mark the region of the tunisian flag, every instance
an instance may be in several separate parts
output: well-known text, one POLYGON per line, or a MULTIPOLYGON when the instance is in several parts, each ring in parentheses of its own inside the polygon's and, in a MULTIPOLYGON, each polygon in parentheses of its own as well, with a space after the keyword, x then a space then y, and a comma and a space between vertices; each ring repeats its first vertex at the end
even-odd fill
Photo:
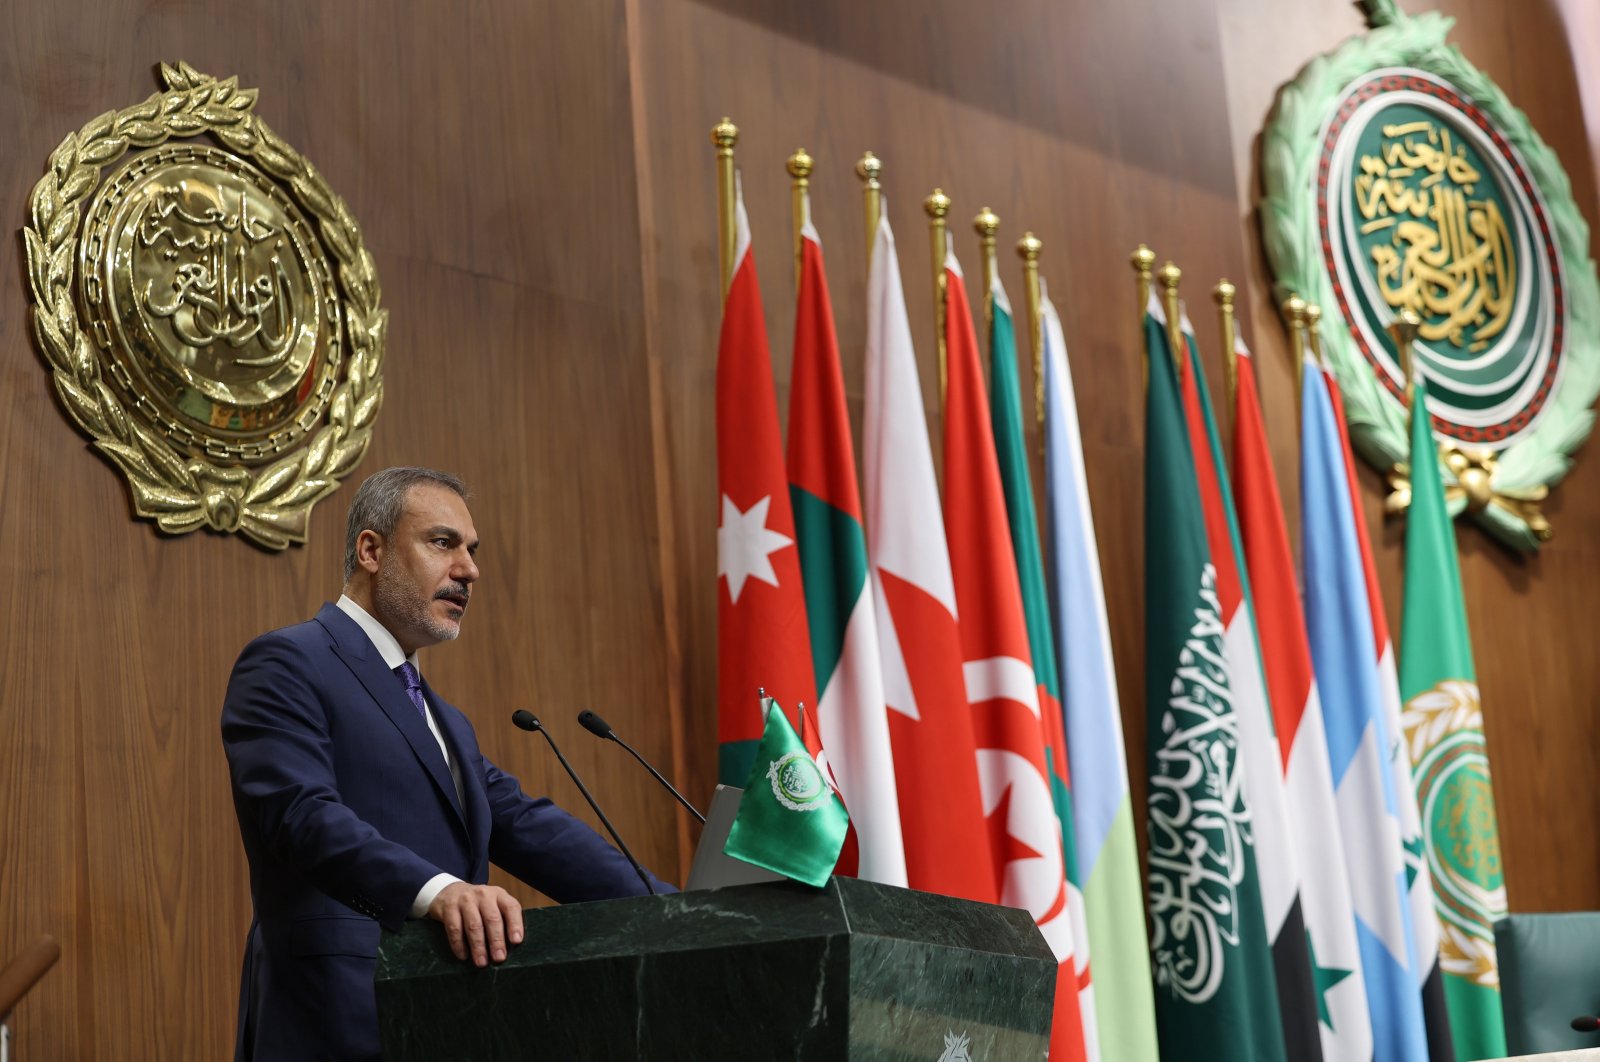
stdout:
POLYGON ((815 685, 794 521, 790 503, 763 310, 741 189, 737 194, 735 269, 725 301, 718 353, 716 422, 720 515, 718 531, 719 781, 737 786, 745 782, 765 727, 759 689, 785 704, 816 704, 815 685))

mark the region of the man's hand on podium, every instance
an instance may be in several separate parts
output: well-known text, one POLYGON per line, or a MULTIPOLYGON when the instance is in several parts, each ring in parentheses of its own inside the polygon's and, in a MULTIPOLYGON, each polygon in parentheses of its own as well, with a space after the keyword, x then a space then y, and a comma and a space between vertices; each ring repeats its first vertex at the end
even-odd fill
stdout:
POLYGON ((523 918, 520 904, 505 889, 492 885, 475 886, 456 881, 442 889, 429 905, 428 916, 444 924, 449 943, 456 958, 466 960, 470 956, 475 966, 484 967, 490 962, 499 963, 507 958, 506 944, 521 944, 524 934, 523 918))

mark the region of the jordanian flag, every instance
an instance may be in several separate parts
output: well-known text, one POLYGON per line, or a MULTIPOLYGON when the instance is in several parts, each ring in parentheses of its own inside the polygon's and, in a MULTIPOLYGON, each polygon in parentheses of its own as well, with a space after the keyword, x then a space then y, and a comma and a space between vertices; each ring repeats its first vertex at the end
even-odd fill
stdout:
POLYGON ((1244 785, 1250 808, 1263 911, 1272 950, 1286 1052, 1297 1062, 1315 1062, 1322 1058, 1317 1007, 1301 905, 1298 863, 1292 842, 1279 748, 1260 658, 1260 650, 1229 478, 1191 323, 1185 313, 1181 324, 1186 346, 1185 371, 1179 375, 1210 555, 1217 573, 1217 591, 1225 633, 1224 644, 1244 771, 1244 785))
MULTIPOLYGON (((990 356, 991 364, 991 422, 1020 585, 1038 695, 1045 746, 1045 759, 1062 842, 1068 909, 1073 931, 1073 962, 1083 1023, 1083 1043, 1087 1060, 1100 1059, 1083 899, 1076 860, 1072 798, 1065 747, 1061 697, 1036 512, 1029 473, 1020 394, 1021 390, 1013 315, 1003 286, 996 275, 991 286, 990 356)), ((1062 976, 1070 969, 1063 963, 1062 976)))
POLYGON ((980 779, 1001 903, 1029 911, 1061 965, 1057 978, 1050 1056, 1057 1061, 1085 1058, 1061 831, 1054 808, 1040 707, 1020 589, 974 331, 962 276, 954 255, 948 252, 945 260, 947 377, 945 420, 945 519, 958 604, 965 685, 974 720, 980 779))
POLYGON ((1410 460, 1412 497, 1407 523, 1400 688, 1405 699, 1404 720, 1443 935, 1443 984, 1456 1051, 1461 1059, 1497 1058, 1507 1052, 1492 924, 1507 912, 1497 821, 1472 652, 1462 594, 1454 531, 1445 503, 1423 380, 1418 378, 1413 405, 1410 460))
POLYGON ((1053 612, 1072 787, 1077 883, 1081 883, 1086 930, 1075 937, 1081 956, 1093 958, 1093 998, 1101 1057, 1110 1062, 1157 1057, 1149 955, 1119 702, 1096 536, 1091 513, 1075 395, 1061 322, 1040 280, 1045 404, 1045 497, 1053 612))
POLYGON ((1328 382, 1314 361, 1307 360, 1302 375, 1302 418, 1301 488, 1305 610, 1314 669, 1323 704, 1325 729, 1353 902, 1376 1058, 1385 1062, 1425 1062, 1430 1058, 1418 977, 1420 969, 1401 842, 1401 819, 1390 755, 1393 742, 1383 704, 1370 607, 1357 523, 1328 382))
POLYGON ((893 237, 885 209, 877 230, 869 271, 863 447, 868 546, 906 862, 908 884, 915 889, 992 903, 999 899, 979 778, 972 715, 967 703, 955 593, 919 377, 893 237))
POLYGON ((1339 438, 1366 586, 1366 598, 1371 619, 1383 712, 1390 741, 1388 761, 1395 793, 1416 957, 1414 972, 1420 987, 1431 1062, 1454 1062, 1455 1055, 1440 966, 1439 922, 1435 913, 1433 881, 1424 852, 1424 841, 1410 755, 1405 740, 1396 659, 1365 521, 1360 518, 1362 502, 1340 389, 1330 370, 1322 370, 1339 438))
POLYGON ((818 888, 826 884, 843 846, 850 818, 824 770, 774 699, 761 699, 765 712, 764 731, 744 782, 744 791, 724 848, 726 854, 818 888))
POLYGON ((759 690, 796 702, 815 703, 815 688, 798 551, 794 549, 795 527, 789 500, 764 316, 741 189, 737 194, 735 266, 723 311, 717 366, 717 453, 721 516, 717 536, 718 549, 719 781, 736 786, 744 783, 765 725, 759 699, 759 690))
POLYGON ((1256 868, 1251 812, 1245 793, 1243 758, 1231 688, 1223 614, 1174 363, 1160 307, 1152 295, 1144 322, 1148 364, 1145 534, 1149 893, 1158 1035, 1162 1062, 1283 1062, 1286 1058, 1273 965, 1256 868))
POLYGON ((1235 398, 1233 482, 1239 529, 1253 592, 1263 664, 1283 762, 1285 794, 1290 818, 1297 826, 1290 837, 1301 871, 1301 901, 1315 991, 1323 1058, 1328 1062, 1372 1062, 1373 1043, 1344 848, 1341 839, 1319 694, 1314 677, 1294 565, 1260 405, 1253 358, 1241 339, 1236 338, 1237 382, 1235 398))
POLYGON ((907 881, 888 720, 878 654, 878 636, 855 473, 855 463, 832 311, 819 239, 808 216, 803 227, 789 418, 788 467, 819 698, 817 712, 821 741, 856 830, 859 860, 855 873, 863 879, 904 886, 907 881))

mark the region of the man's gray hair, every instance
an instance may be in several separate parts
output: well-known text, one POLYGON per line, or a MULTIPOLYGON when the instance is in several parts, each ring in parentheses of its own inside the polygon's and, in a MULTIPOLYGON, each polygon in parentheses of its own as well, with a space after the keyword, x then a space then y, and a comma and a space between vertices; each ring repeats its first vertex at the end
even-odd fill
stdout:
POLYGON ((423 484, 433 484, 447 488, 465 500, 469 496, 464 481, 450 473, 422 467, 391 467, 372 474, 357 489, 348 515, 344 560, 344 578, 347 583, 358 568, 357 541, 362 531, 370 529, 388 541, 403 514, 406 495, 411 487, 423 484))

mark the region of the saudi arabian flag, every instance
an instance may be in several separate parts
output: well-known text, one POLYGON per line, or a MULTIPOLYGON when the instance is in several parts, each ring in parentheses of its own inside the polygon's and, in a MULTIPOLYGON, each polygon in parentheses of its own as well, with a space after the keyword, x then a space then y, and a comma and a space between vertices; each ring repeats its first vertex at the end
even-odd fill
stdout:
POLYGON ((728 855, 819 888, 826 884, 842 850, 849 822, 848 813, 821 768, 775 700, 765 698, 766 725, 723 852, 728 855))
POLYGON ((1284 1062, 1286 1057, 1274 971, 1255 863, 1251 811, 1244 792, 1238 722, 1234 711, 1219 594, 1173 360, 1160 307, 1152 296, 1145 321, 1148 368, 1145 537, 1149 907, 1158 1037, 1162 1062, 1284 1062))
POLYGON ((1452 1034, 1459 1059, 1502 1057, 1507 1051, 1500 1001, 1498 971, 1492 926, 1507 910, 1495 807, 1453 529, 1439 476, 1437 450, 1425 404, 1427 387, 1419 377, 1416 388, 1411 443, 1412 496, 1406 533, 1404 595, 1399 672, 1404 721, 1441 930, 1440 957, 1452 1034))

